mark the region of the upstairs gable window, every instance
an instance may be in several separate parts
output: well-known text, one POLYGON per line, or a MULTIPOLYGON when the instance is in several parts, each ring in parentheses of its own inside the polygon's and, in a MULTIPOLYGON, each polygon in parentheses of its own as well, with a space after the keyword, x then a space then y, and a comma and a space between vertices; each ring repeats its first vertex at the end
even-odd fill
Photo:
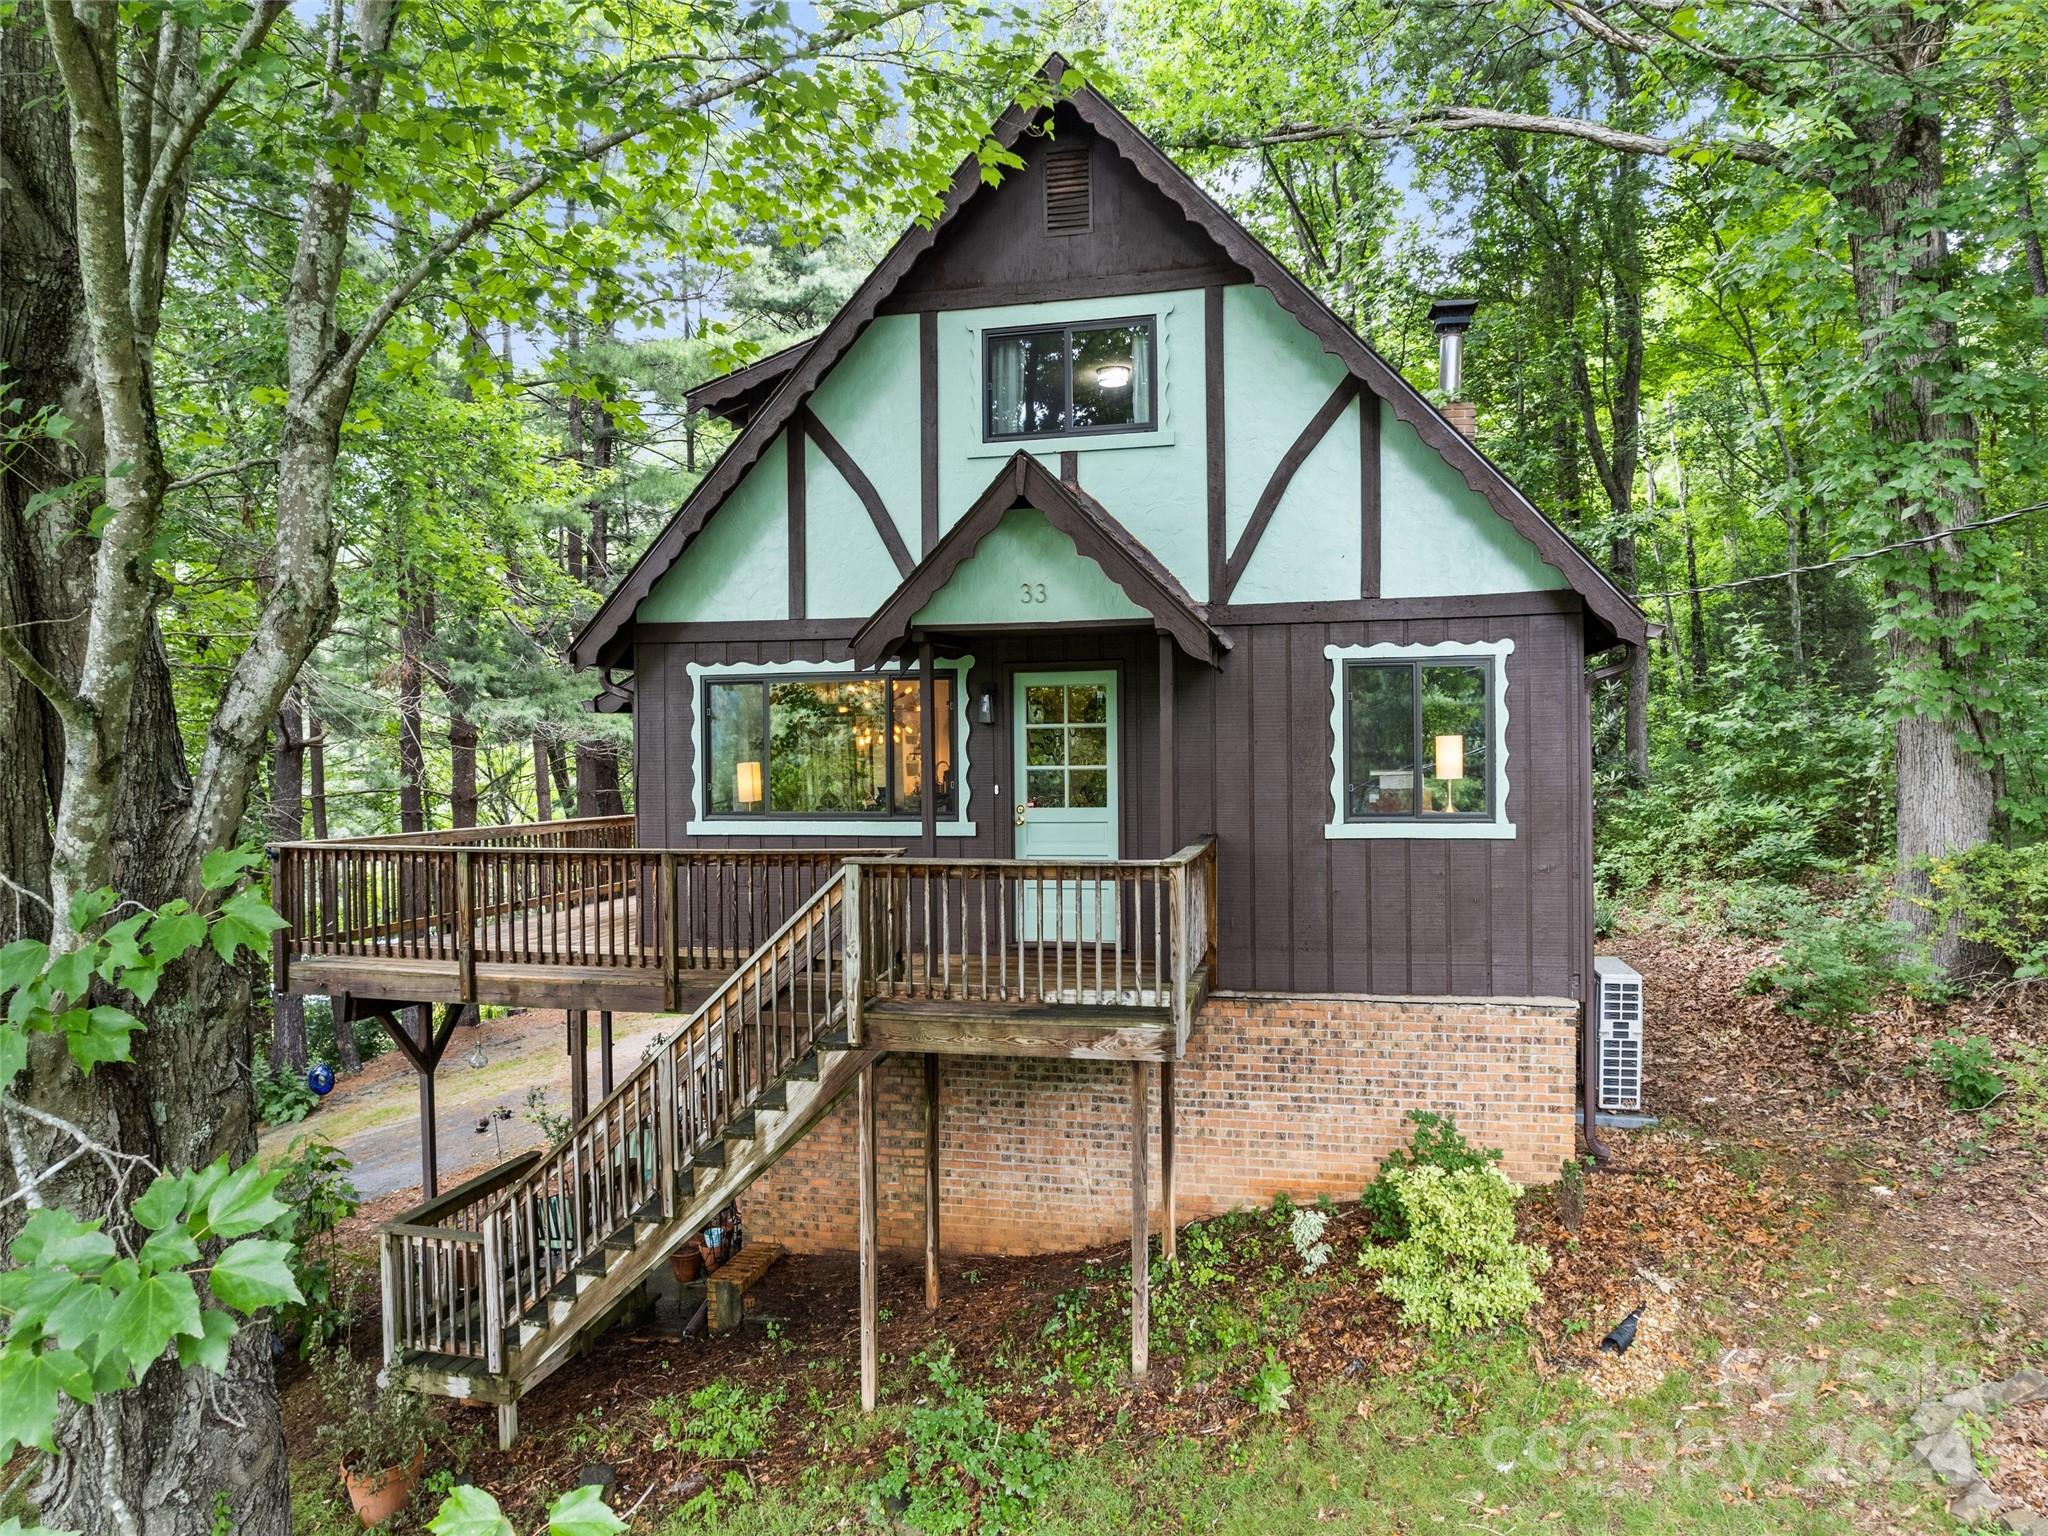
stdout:
POLYGON ((985 343, 985 439, 990 440, 1149 430, 1156 422, 1155 322, 1152 316, 991 332, 985 343))

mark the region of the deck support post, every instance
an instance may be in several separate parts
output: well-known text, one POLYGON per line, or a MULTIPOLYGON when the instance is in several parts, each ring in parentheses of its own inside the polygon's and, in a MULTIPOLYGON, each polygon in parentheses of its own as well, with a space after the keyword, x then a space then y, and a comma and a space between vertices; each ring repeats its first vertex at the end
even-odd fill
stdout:
POLYGON ((1177 1226, 1175 1164, 1176 1142, 1175 1064, 1169 1061, 1160 1064, 1160 1157, 1162 1212, 1163 1223, 1161 1237, 1163 1259, 1172 1263, 1177 1257, 1177 1226))
POLYGON ((923 1059, 924 1102, 925 1303, 927 1311, 936 1311, 940 1303, 939 1255, 940 1241, 939 1138, 939 1059, 936 1053, 926 1052, 923 1059))
POLYGON ((1131 1373, 1133 1386, 1143 1386, 1149 1370, 1149 1198, 1147 1185, 1149 1156, 1147 1063, 1141 1061, 1131 1062, 1132 1117, 1131 1126, 1132 1161, 1131 1168, 1132 1221, 1131 1232, 1131 1373))
POLYGON ((589 1111, 588 1059, 589 1053, 587 1010, 565 1010, 565 1023, 570 1064, 571 1121, 579 1124, 589 1111))
POLYGON ((613 1011, 603 1009, 599 1012, 600 1034, 600 1097, 608 1098, 615 1089, 615 1070, 613 1024, 613 1011))
POLYGON ((516 1402, 498 1404, 496 1410, 498 1445, 501 1453, 510 1450, 518 1434, 518 1406, 516 1402))
POLYGON ((418 1108, 422 1201, 438 1198, 438 1170, 435 1083, 435 1074, 432 1065, 416 1072, 418 1092, 418 1108))
POLYGON ((874 1070, 872 1063, 862 1068, 857 1079, 857 1154, 861 1411, 873 1413, 878 1399, 878 1326, 876 1112, 874 1070))
POLYGON ((417 1079, 422 1200, 432 1200, 439 1195, 434 1073, 463 1010, 459 1004, 446 1005, 437 1028, 431 1003, 408 1004, 395 1001, 357 999, 343 993, 335 999, 336 1029, 350 1028, 357 1018, 376 1018, 415 1071, 417 1079))

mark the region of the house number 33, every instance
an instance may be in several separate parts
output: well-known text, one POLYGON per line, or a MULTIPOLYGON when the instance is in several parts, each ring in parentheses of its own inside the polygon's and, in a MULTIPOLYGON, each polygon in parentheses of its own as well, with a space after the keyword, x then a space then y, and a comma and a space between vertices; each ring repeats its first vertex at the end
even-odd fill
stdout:
POLYGON ((1025 604, 1043 604, 1049 601, 1047 583, 1025 581, 1020 583, 1021 601, 1025 604))

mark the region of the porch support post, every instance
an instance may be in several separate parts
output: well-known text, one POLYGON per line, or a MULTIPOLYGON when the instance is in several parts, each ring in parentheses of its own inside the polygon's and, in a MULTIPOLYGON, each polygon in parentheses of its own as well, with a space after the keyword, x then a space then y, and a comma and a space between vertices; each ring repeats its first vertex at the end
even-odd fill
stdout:
POLYGON ((936 857, 936 745, 940 728, 936 719, 935 657, 932 642, 922 641, 918 648, 921 747, 921 776, 920 797, 924 851, 927 857, 936 857))
POLYGON ((1148 1164, 1149 1160, 1147 1066, 1143 1061, 1131 1062, 1132 1117, 1131 1122, 1132 1163, 1131 1168, 1132 1219, 1131 1232, 1131 1373, 1133 1385, 1143 1385, 1149 1370, 1149 1301, 1148 1164))
POLYGON ((420 1005, 414 1016, 417 1023, 417 1040, 425 1064, 415 1063, 417 1079, 422 1201, 432 1200, 438 1197, 438 1170, 435 1091, 435 1062, 426 1056, 431 1044, 430 1005, 420 1005))
POLYGON ((588 1055, 588 1014, 586 1010, 565 1010, 565 1022, 570 1063, 571 1122, 580 1122, 589 1111, 588 1055))
POLYGON ((862 1067, 857 1079, 857 1155, 861 1405, 863 1412, 874 1412, 878 1395, 878 1332, 876 1110, 873 1065, 862 1067))
POLYGON ((1160 1110, 1161 1132, 1160 1155, 1162 1182, 1162 1257, 1170 1263, 1177 1258, 1177 1229, 1175 1163, 1176 1143, 1175 1065, 1172 1061, 1160 1064, 1160 1110))
POLYGON ((603 1010, 599 1012, 600 1030, 600 1091, 602 1097, 609 1097, 615 1087, 615 1067, 612 1010, 603 1010))
POLYGON ((936 1311, 940 1303, 939 1257, 940 1241, 939 1140, 939 1059, 936 1053, 926 1052, 923 1059, 924 1079, 924 1194, 925 1216, 925 1303, 928 1311, 936 1311))
POLYGON ((518 1434, 518 1406, 516 1402, 497 1404, 496 1414, 499 1449, 501 1453, 510 1450, 518 1434))
POLYGON ((1176 651, 1172 637, 1163 631, 1158 634, 1158 672, 1159 784, 1158 788, 1160 840, 1159 857, 1169 857, 1178 849, 1175 795, 1176 769, 1175 737, 1176 683, 1175 679, 1176 651))

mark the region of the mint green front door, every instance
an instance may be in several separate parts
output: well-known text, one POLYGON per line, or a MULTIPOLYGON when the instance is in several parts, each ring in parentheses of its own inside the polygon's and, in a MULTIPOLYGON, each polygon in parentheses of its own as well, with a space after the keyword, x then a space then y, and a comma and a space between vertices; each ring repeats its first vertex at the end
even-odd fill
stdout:
MULTIPOLYGON (((1015 856, 1022 861, 1111 861, 1118 857, 1117 676, 1112 670, 1018 673, 1013 682, 1016 758, 1015 856)), ((1018 932, 1026 941, 1107 942, 1116 938, 1117 913, 1112 883, 1062 879, 1021 885, 1018 932)))

